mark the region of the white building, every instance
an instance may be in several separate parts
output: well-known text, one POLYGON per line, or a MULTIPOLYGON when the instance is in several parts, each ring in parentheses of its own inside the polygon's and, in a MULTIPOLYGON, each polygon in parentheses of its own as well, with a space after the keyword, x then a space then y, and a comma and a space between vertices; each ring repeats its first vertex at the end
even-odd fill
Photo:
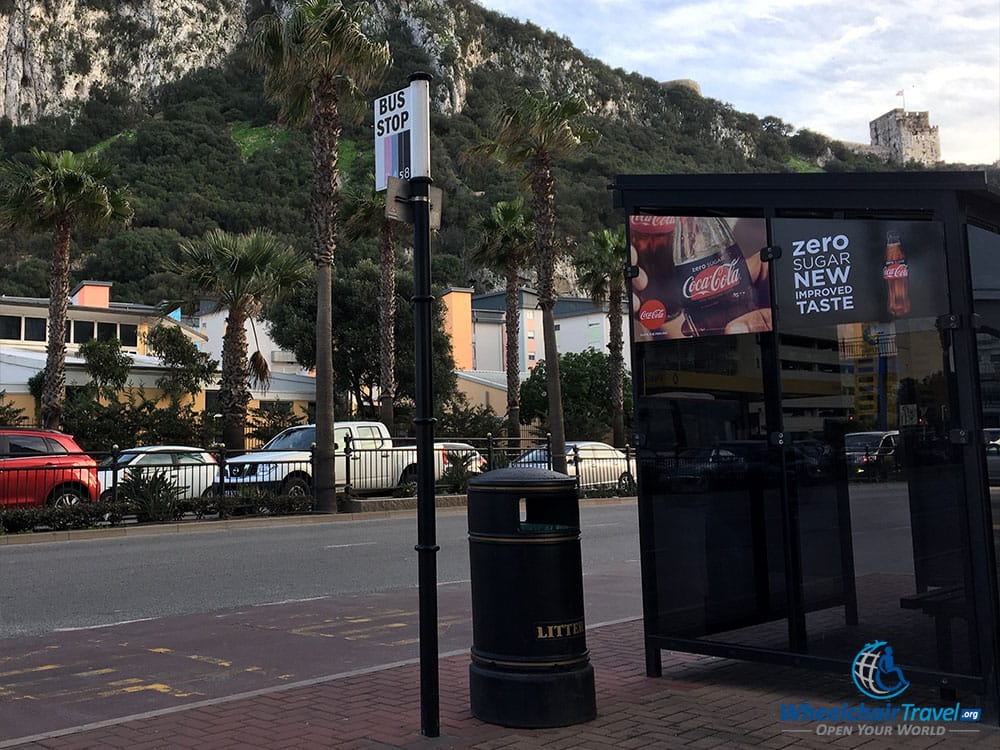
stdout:
MULTIPOLYGON (((272 373, 311 375, 310 371, 298 365, 292 352, 282 349, 271 337, 268 322, 262 319, 247 320, 245 327, 249 353, 259 349, 271 368, 272 373)), ((216 309, 215 300, 203 299, 196 315, 182 319, 205 337, 205 342, 199 348, 218 361, 222 361, 222 340, 227 328, 228 308, 216 309)))
MULTIPOLYGON (((500 414, 506 409, 506 296, 503 290, 475 296, 468 288, 453 288, 445 291, 441 298, 445 308, 445 324, 451 339, 459 387, 473 403, 489 405, 500 414)), ((588 298, 562 297, 557 300, 554 310, 557 344, 560 354, 578 353, 591 349, 606 353, 610 332, 606 304, 598 305, 588 298)), ((523 288, 519 291, 519 375, 522 380, 526 378, 537 362, 545 359, 541 315, 535 290, 523 288)), ((624 344, 623 354, 627 371, 631 370, 628 315, 624 310, 622 317, 624 344)))

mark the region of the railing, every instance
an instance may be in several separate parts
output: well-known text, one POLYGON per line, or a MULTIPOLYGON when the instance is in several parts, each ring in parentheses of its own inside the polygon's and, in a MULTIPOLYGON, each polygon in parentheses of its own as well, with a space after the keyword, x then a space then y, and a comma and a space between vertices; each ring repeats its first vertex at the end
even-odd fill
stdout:
MULTIPOLYGON (((217 444, 203 451, 145 453, 115 450, 109 452, 56 456, 0 457, 0 508, 62 504, 102 499, 115 501, 155 495, 176 502, 208 501, 214 498, 265 495, 313 496, 315 450, 307 450, 290 457, 287 451, 234 451, 217 444)), ((439 494, 464 494, 468 480, 478 473, 510 466, 551 468, 550 438, 533 441, 488 435, 484 438, 445 439, 434 442, 436 490, 439 494)), ((352 495, 412 496, 416 489, 416 446, 400 444, 388 449, 348 440, 335 460, 337 491, 352 495)), ((630 448, 621 457, 597 457, 572 445, 567 455, 568 473, 577 477, 582 492, 612 491, 618 494, 634 494, 635 454, 630 448)))

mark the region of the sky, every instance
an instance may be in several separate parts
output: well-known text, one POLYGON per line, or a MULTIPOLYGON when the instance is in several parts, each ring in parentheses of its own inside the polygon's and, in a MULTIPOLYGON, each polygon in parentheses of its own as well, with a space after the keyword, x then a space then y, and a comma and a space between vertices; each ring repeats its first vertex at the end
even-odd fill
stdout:
POLYGON ((764 117, 772 114, 797 129, 809 129, 842 141, 870 143, 869 122, 895 108, 929 112, 931 126, 939 126, 942 159, 948 163, 991 164, 1000 159, 1000 0, 889 0, 880 3, 851 0, 489 0, 476 0, 480 5, 564 36, 584 53, 611 66, 660 80, 694 79, 705 96, 731 104, 736 110, 764 117))

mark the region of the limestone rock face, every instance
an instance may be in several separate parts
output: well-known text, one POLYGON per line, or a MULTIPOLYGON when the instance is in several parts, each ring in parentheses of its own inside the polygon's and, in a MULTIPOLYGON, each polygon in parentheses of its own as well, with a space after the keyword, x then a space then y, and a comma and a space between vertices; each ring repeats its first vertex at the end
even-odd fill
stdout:
POLYGON ((97 86, 122 86, 138 98, 191 70, 219 63, 246 34, 246 0, 0 0, 0 116, 6 116, 15 124, 26 124, 43 115, 70 112, 97 86))

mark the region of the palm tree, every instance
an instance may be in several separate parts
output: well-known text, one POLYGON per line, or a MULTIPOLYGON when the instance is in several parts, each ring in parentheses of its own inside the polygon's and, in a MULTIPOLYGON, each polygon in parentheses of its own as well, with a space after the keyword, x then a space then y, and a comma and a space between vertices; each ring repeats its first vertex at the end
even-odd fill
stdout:
POLYGON ((598 233, 592 232, 588 234, 589 242, 582 247, 574 259, 579 284, 587 290, 595 303, 607 302, 608 307, 610 364, 609 389, 612 408, 612 424, 613 444, 620 448, 625 448, 624 403, 623 385, 624 375, 622 307, 625 287, 623 269, 625 261, 626 242, 625 229, 623 225, 616 231, 605 229, 598 233))
POLYGON ((379 306, 379 383, 380 391, 379 410, 380 420, 391 430, 394 425, 394 400, 396 393, 395 364, 396 358, 395 332, 396 310, 395 259, 396 236, 406 225, 385 217, 385 192, 376 191, 374 174, 370 174, 367 191, 360 191, 350 194, 347 209, 346 231, 348 239, 355 240, 365 236, 378 235, 380 245, 379 306))
POLYGON ((341 106, 357 113, 365 100, 363 91, 379 81, 392 63, 387 43, 375 43, 364 32, 361 23, 369 12, 366 3, 347 5, 335 0, 296 0, 286 15, 266 14, 255 25, 250 55, 252 62, 265 73, 264 86, 267 97, 278 104, 282 119, 290 124, 312 124, 312 153, 313 171, 310 207, 314 238, 313 258, 317 273, 316 373, 317 384, 316 403, 317 433, 315 487, 318 508, 329 511, 335 507, 334 460, 334 399, 332 298, 333 263, 336 247, 336 226, 340 196, 338 186, 338 148, 341 131, 341 106))
POLYGON ((565 434, 553 309, 556 299, 554 288, 554 270, 556 261, 553 159, 572 152, 582 144, 596 142, 598 135, 592 128, 572 124, 586 109, 581 99, 552 100, 545 92, 535 95, 525 89, 519 102, 506 107, 500 112, 498 133, 480 150, 495 155, 503 164, 524 170, 524 177, 530 187, 535 224, 535 249, 537 268, 538 301, 541 309, 547 380, 546 384, 549 407, 549 426, 552 443, 552 464, 555 471, 566 472, 565 434))
POLYGON ((2 167, 3 186, 0 190, 0 227, 41 231, 52 230, 53 246, 49 284, 49 298, 47 354, 41 410, 42 426, 55 429, 61 426, 65 396, 66 325, 69 294, 69 270, 72 233, 77 229, 96 231, 130 224, 133 214, 126 188, 113 188, 108 182, 112 170, 95 155, 73 153, 69 151, 54 153, 33 149, 31 153, 34 163, 5 162, 2 167))
POLYGON ((481 264, 501 271, 505 278, 506 316, 507 423, 508 439, 520 440, 519 304, 517 299, 520 288, 519 268, 527 261, 534 246, 534 228, 531 220, 525 211, 523 198, 519 197, 513 201, 499 201, 480 223, 479 243, 473 248, 472 259, 481 264))
POLYGON ((180 261, 167 266, 189 282, 195 294, 213 296, 216 300, 216 310, 228 310, 223 343, 219 405, 223 418, 223 440, 228 447, 242 449, 245 445, 244 433, 250 396, 250 379, 266 382, 270 376, 266 361, 258 352, 248 358, 246 323, 258 317, 265 303, 279 300, 309 279, 310 269, 303 255, 268 232, 259 230, 237 236, 220 230, 212 230, 200 241, 180 243, 180 261))

